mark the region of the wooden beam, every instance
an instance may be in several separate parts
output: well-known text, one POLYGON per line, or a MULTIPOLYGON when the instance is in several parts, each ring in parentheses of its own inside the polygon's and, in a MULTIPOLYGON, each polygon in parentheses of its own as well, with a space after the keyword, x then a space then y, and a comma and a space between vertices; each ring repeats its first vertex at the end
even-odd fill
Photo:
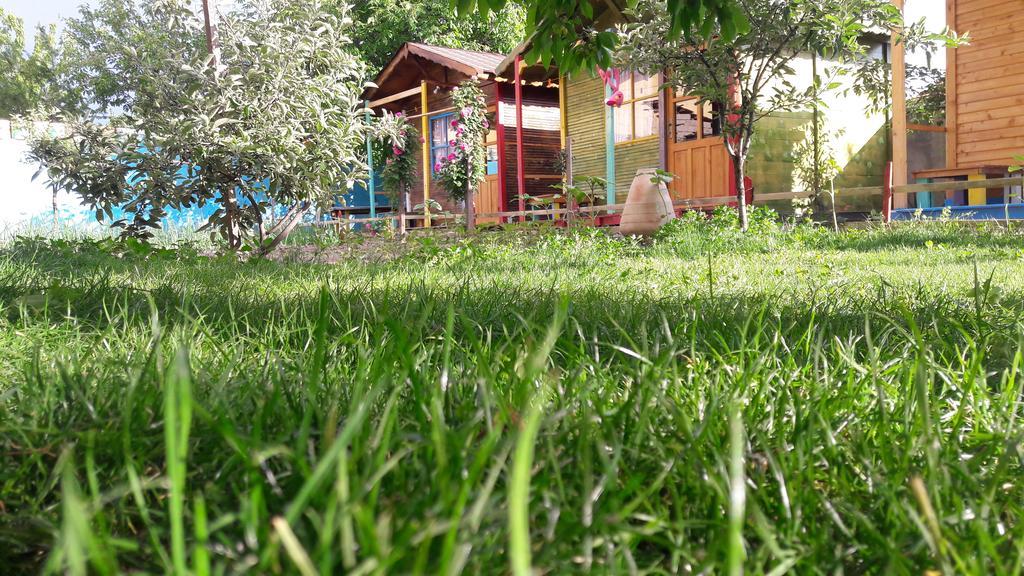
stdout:
POLYGON ((919 192, 940 192, 948 190, 965 190, 971 188, 992 189, 1019 186, 1024 185, 1024 177, 1015 177, 986 179, 983 175, 974 175, 971 180, 951 181, 930 183, 912 184, 894 187, 893 194, 907 194, 919 192))
MULTIPOLYGON (((892 185, 897 186, 906 184, 908 176, 907 125, 906 92, 906 71, 905 44, 894 31, 890 43, 891 47, 892 87, 892 185)), ((906 207, 907 201, 905 197, 895 199, 897 208, 906 207)), ((904 0, 892 0, 897 9, 903 12, 904 0)))
MULTIPOLYGON (((659 145, 658 149, 660 169, 668 171, 668 142, 670 131, 670 123, 671 112, 669 109, 671 105, 668 92, 669 88, 659 90, 658 101, 660 116, 658 139, 659 145)), ((663 85, 667 82, 664 72, 658 72, 658 79, 659 86, 663 85)))
POLYGON ((376 108, 380 106, 420 94, 422 90, 422 86, 418 86, 386 97, 371 101, 368 106, 371 108, 376 108))
MULTIPOLYGON (((946 168, 957 168, 960 164, 957 155, 958 131, 958 104, 957 71, 957 49, 947 47, 946 56, 946 168)), ((956 20, 957 8, 957 0, 946 0, 946 23, 950 30, 957 32, 958 25, 956 20)))
MULTIPOLYGON (((375 191, 374 164, 372 140, 371 133, 367 131, 366 140, 367 159, 368 173, 367 188, 369 196, 370 216, 376 218, 376 204, 375 191)), ((369 127, 372 117, 372 112, 367 101, 364 101, 365 111, 365 122, 369 127)))
POLYGON ((508 173, 507 144, 505 136, 505 127, 501 118, 502 94, 502 85, 498 83, 495 87, 496 112, 495 116, 496 134, 496 138, 498 142, 498 157, 499 191, 500 205, 502 209, 507 209, 508 205, 507 175, 508 173))
POLYGON ((421 134, 423 141, 422 154, 424 212, 426 217, 424 220, 424 227, 430 227, 431 225, 429 201, 430 197, 430 189, 432 170, 430 147, 431 142, 430 131, 428 84, 426 80, 422 80, 420 85, 421 99, 421 112, 422 116, 421 121, 421 134))
POLYGON ((944 133, 948 131, 945 126, 926 125, 920 124, 908 124, 906 128, 910 131, 927 132, 931 132, 944 133))
MULTIPOLYGON (((516 57, 515 68, 515 93, 516 121, 517 187, 519 212, 525 211, 525 158, 523 132, 522 95, 522 90, 521 73, 523 66, 522 55, 516 57)), ((520 215, 520 222, 525 221, 525 217, 520 215)))
MULTIPOLYGON (((615 171, 615 109, 611 106, 605 106, 606 112, 606 128, 605 133, 606 163, 605 167, 606 175, 606 196, 608 204, 615 204, 616 199, 615 180, 616 176, 615 171)), ((605 99, 611 99, 611 89, 605 84, 605 99)))
POLYGON ((560 76, 559 81, 559 100, 560 122, 560 139, 561 149, 565 151, 566 145, 566 140, 568 131, 567 122, 567 108, 566 101, 567 97, 565 87, 564 77, 560 76))

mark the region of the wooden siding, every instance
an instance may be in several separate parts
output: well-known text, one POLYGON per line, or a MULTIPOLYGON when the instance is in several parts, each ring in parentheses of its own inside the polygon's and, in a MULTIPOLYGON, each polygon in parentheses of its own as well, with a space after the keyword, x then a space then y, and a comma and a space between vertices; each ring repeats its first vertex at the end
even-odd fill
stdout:
MULTIPOLYGON (((587 176, 606 177, 606 139, 607 107, 605 103, 605 88, 601 79, 585 72, 572 76, 566 83, 566 101, 568 124, 568 135, 572 140, 575 176, 587 176)), ((615 145, 615 185, 617 200, 624 201, 637 169, 659 167, 659 143, 657 138, 615 145)))
POLYGON ((643 168, 659 168, 659 143, 657 139, 647 139, 633 143, 620 144, 615 147, 615 153, 616 169, 615 173, 616 199, 619 203, 625 201, 630 187, 638 169, 643 168))
MULTIPOLYGON (((550 195, 558 192, 551 187, 561 181, 561 174, 556 165, 561 146, 560 135, 559 97, 557 90, 527 86, 523 88, 524 159, 526 194, 533 196, 550 195)), ((511 209, 518 209, 518 183, 516 132, 514 117, 515 100, 512 86, 502 88, 501 103, 509 121, 504 122, 505 185, 507 192, 507 206, 511 209)))
POLYGON ((951 27, 959 33, 970 33, 970 45, 951 50, 949 68, 952 81, 948 96, 948 123, 951 127, 951 147, 955 152, 955 161, 950 163, 951 167, 987 164, 1011 164, 1014 156, 1024 153, 1024 75, 1019 74, 1024 58, 1024 23, 1019 16, 1024 10, 1024 0, 947 0, 954 21, 951 27))
POLYGON ((568 135, 572 140, 573 162, 574 176, 587 176, 604 178, 606 174, 605 122, 606 108, 604 101, 604 85, 600 78, 592 77, 588 72, 582 72, 567 79, 565 87, 566 110, 568 135))

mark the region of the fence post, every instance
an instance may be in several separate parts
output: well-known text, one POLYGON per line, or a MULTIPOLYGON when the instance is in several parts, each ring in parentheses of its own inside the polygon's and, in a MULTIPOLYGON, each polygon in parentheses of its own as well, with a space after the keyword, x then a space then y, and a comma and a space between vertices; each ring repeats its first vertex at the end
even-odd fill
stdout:
POLYGON ((893 161, 887 163, 883 181, 882 215, 884 223, 888 224, 891 220, 891 214, 893 202, 893 161))
MULTIPOLYGON (((565 219, 568 227, 574 224, 576 218, 575 211, 578 207, 576 204, 575 196, 569 193, 569 189, 574 186, 573 175, 573 166, 572 137, 567 135, 565 138, 565 145, 564 149, 565 157, 565 162, 563 168, 565 172, 564 177, 565 190, 567 198, 566 203, 568 210, 565 219)), ((559 89, 564 91, 564 88, 559 89)))

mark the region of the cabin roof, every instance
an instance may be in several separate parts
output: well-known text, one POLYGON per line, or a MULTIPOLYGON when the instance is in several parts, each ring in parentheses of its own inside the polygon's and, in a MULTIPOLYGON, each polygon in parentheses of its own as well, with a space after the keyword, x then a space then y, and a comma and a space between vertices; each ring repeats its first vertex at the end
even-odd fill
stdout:
POLYGON ((370 99, 376 95, 384 96, 402 87, 418 83, 420 79, 438 80, 430 77, 435 73, 446 75, 448 70, 470 78, 481 75, 493 75, 497 66, 504 59, 503 55, 489 52, 443 47, 414 42, 407 42, 400 47, 390 61, 377 76, 374 82, 378 87, 367 90, 365 97, 370 99), (437 67, 424 66, 424 61, 437 67))
POLYGON ((497 65, 501 63, 504 57, 503 55, 491 52, 442 47, 419 43, 408 43, 411 52, 434 61, 439 64, 455 69, 470 67, 475 74, 493 74, 497 65))

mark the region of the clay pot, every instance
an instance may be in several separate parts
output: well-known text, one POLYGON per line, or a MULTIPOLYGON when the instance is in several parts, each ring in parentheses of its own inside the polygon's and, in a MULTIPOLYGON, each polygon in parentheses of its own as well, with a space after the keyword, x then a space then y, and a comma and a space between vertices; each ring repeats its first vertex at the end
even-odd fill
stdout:
POLYGON ((654 183, 650 180, 657 174, 654 168, 645 168, 638 170, 630 188, 621 217, 619 231, 624 235, 651 235, 668 222, 674 219, 675 215, 670 194, 664 183, 654 183))

